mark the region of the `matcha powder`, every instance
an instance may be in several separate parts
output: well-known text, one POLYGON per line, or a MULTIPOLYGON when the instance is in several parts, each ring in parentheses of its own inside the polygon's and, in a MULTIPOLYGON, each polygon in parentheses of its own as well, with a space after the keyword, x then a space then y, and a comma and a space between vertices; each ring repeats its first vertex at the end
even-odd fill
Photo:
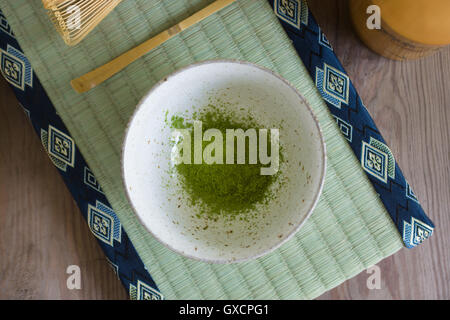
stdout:
MULTIPOLYGON (((242 219, 259 204, 263 205, 268 203, 274 196, 271 187, 279 175, 279 171, 276 175, 261 175, 260 170, 263 165, 259 163, 255 164, 249 164, 248 157, 248 139, 246 139, 246 160, 244 164, 194 164, 193 160, 190 164, 177 164, 174 168, 177 173, 182 188, 187 194, 190 204, 199 208, 198 216, 206 215, 210 218, 216 218, 220 215, 226 215, 233 218, 238 216, 242 219)), ((202 133, 210 128, 219 129, 225 137, 226 129, 241 129, 245 131, 250 128, 258 129, 260 127, 251 115, 239 118, 232 113, 210 105, 198 113, 194 114, 193 119, 187 120, 180 116, 173 116, 169 123, 172 129, 184 129, 193 130, 193 120, 202 121, 202 133)), ((225 139, 223 139, 224 149, 224 163, 225 163, 225 139)), ((203 142, 203 149, 211 142, 203 142)), ((280 154, 280 163, 283 158, 280 154)), ((194 143, 192 138, 192 151, 194 143)), ((234 145, 236 149, 236 140, 234 145)))

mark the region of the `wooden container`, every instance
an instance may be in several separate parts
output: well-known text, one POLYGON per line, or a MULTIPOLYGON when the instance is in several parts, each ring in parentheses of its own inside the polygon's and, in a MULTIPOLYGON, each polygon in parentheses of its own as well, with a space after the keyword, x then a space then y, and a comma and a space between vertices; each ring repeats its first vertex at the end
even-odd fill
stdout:
POLYGON ((351 19, 355 30, 359 37, 370 49, 383 56, 391 59, 400 60, 415 59, 429 55, 450 44, 450 0, 350 0, 349 2, 351 19), (380 7, 381 11, 381 29, 368 29, 366 23, 370 15, 366 12, 369 5, 376 5, 380 7))

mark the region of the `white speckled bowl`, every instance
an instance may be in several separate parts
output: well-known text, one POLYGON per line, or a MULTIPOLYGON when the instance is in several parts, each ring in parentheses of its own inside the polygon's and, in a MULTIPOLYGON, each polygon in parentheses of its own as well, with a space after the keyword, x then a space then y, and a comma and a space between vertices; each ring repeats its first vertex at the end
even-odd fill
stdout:
POLYGON ((277 248, 295 234, 311 213, 318 200, 324 182, 326 166, 326 154, 324 141, 318 123, 306 101, 286 80, 268 70, 247 62, 222 60, 193 64, 174 73, 155 85, 140 102, 129 124, 124 141, 122 159, 123 177, 128 198, 140 222, 162 244, 184 256, 206 262, 219 263, 239 262, 259 257, 277 248), (170 142, 171 130, 165 120, 167 111, 169 116, 181 113, 188 116, 216 99, 227 103, 237 114, 250 112, 266 128, 274 128, 281 123, 280 141, 285 159, 280 168, 281 174, 277 181, 285 181, 275 199, 266 206, 259 206, 247 221, 236 219, 220 218, 216 221, 195 217, 196 210, 190 206, 181 188, 169 173, 171 148, 170 142))

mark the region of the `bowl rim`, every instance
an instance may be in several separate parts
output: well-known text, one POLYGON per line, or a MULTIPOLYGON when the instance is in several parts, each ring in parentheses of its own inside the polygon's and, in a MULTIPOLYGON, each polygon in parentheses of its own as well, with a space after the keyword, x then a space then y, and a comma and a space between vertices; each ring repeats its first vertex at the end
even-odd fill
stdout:
POLYGON ((237 59, 209 59, 187 65, 176 70, 164 77, 152 86, 146 94, 140 99, 128 121, 122 141, 121 152, 121 176, 127 200, 139 222, 149 234, 153 236, 160 244, 174 252, 184 257, 198 261, 214 264, 228 264, 244 262, 254 260, 270 253, 276 250, 292 238, 302 227, 309 218, 314 210, 322 193, 327 169, 327 154, 326 145, 321 127, 317 118, 309 103, 294 85, 277 73, 272 70, 254 63, 237 59), (312 117, 317 128, 321 147, 321 153, 320 160, 323 165, 321 169, 319 187, 315 190, 313 200, 305 216, 292 231, 283 236, 279 241, 269 248, 248 256, 241 258, 215 259, 203 258, 196 256, 190 255, 179 249, 175 248, 162 240, 144 223, 132 201, 125 178, 125 166, 124 162, 127 140, 133 122, 143 106, 146 99, 163 84, 172 78, 185 71, 204 65, 217 63, 228 63, 245 65, 251 67, 256 68, 277 78, 287 85, 300 99, 305 105, 312 117))

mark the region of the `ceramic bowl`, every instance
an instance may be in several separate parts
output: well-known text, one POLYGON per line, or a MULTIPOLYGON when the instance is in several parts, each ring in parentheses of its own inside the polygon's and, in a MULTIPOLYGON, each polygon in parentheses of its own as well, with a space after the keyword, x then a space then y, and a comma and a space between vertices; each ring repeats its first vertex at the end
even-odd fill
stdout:
POLYGON ((128 125, 123 145, 122 160, 123 178, 128 198, 137 217, 144 227, 161 243, 172 250, 186 257, 212 263, 228 263, 245 261, 259 257, 272 251, 290 239, 300 228, 312 212, 319 198, 325 178, 326 162, 325 144, 318 122, 306 101, 298 91, 283 78, 269 70, 247 62, 226 60, 217 60, 197 63, 177 71, 156 84, 140 102, 128 125), (196 216, 198 208, 191 206, 171 167, 171 154, 173 145, 170 141, 173 132, 166 120, 168 116, 182 114, 188 118, 215 100, 219 101, 238 115, 252 114, 266 129, 279 126, 280 138, 284 160, 280 166, 280 173, 272 188, 278 193, 268 204, 257 206, 248 219, 232 219, 222 215, 215 221, 205 216, 196 216))

